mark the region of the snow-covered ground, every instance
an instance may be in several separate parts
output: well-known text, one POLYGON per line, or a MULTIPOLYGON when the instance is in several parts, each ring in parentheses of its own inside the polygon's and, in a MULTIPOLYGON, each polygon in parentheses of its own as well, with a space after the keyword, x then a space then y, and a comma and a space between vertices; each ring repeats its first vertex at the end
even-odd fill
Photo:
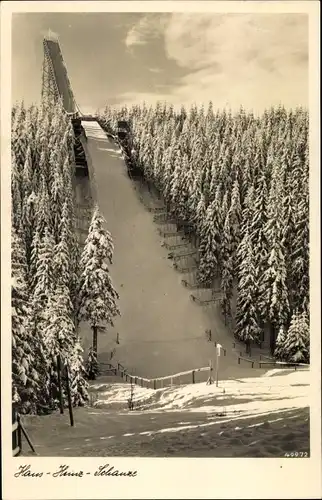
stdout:
POLYGON ((39 455, 46 456, 156 456, 217 457, 270 456, 281 457, 290 452, 301 453, 303 458, 309 456, 309 372, 303 371, 270 377, 252 378, 221 382, 219 387, 203 383, 154 391, 136 387, 134 391, 135 411, 128 411, 127 400, 130 395, 130 385, 101 382, 93 384, 91 389, 98 397, 94 406, 75 410, 75 428, 69 428, 67 415, 62 416, 58 413, 47 417, 25 416, 25 425, 33 440, 39 455))
MULTIPOLYGON (((229 415, 235 414, 252 415, 275 412, 289 408, 299 408, 308 406, 309 378, 309 371, 293 371, 286 374, 269 377, 252 378, 221 381, 217 388, 215 384, 208 384, 203 383, 169 387, 156 390, 134 386, 134 401, 137 407, 145 411, 179 411, 183 409, 195 412, 200 411, 210 413, 221 411, 229 415)), ((100 407, 118 409, 127 408, 127 402, 130 392, 129 384, 109 384, 107 376, 105 383, 99 381, 91 385, 91 390, 96 392, 96 398, 95 406, 100 407)))
MULTIPOLYGON (((130 384, 118 383, 113 378, 103 377, 91 385, 92 407, 74 409, 75 427, 70 429, 67 412, 62 416, 58 413, 43 417, 31 416, 25 417, 25 424, 40 456, 180 456, 221 457, 266 456, 283 457, 287 452, 298 451, 304 457, 309 455, 309 371, 303 371, 251 369, 248 363, 237 364, 237 354, 233 351, 231 334, 226 328, 216 307, 202 308, 190 300, 190 292, 181 285, 182 275, 174 271, 152 217, 141 202, 134 185, 128 177, 120 151, 95 122, 83 122, 88 139, 86 146, 90 157, 90 168, 93 190, 114 240, 115 252, 111 275, 120 296, 121 317, 117 319, 115 326, 99 338, 99 351, 101 360, 109 361, 109 353, 113 348, 117 348, 113 362, 119 361, 133 374, 151 378, 207 366, 210 360, 215 361, 215 348, 206 340, 205 329, 211 329, 215 338, 227 351, 227 356, 220 356, 219 385, 202 383, 169 387, 157 390, 134 387, 134 411, 129 411, 130 384), (118 332, 121 344, 115 345, 118 332)), ((82 335, 87 348, 91 343, 91 331, 82 324, 82 335)))
MULTIPOLYGON (((237 364, 237 358, 231 347, 232 335, 225 326, 216 306, 203 308, 191 301, 190 290, 184 288, 181 283, 183 275, 174 270, 166 249, 161 246, 163 239, 159 234, 152 214, 148 212, 140 200, 133 182, 129 179, 121 153, 117 145, 108 138, 97 122, 82 122, 88 139, 87 147, 91 162, 90 173, 94 173, 94 189, 100 209, 107 221, 108 228, 112 234, 115 246, 114 261, 111 267, 111 274, 116 288, 120 295, 120 303, 121 317, 116 320, 115 327, 99 337, 99 356, 101 361, 109 362, 109 352, 117 347, 115 360, 121 362, 132 374, 150 378, 207 366, 210 358, 214 364, 216 350, 206 341, 205 330, 211 329, 215 340, 227 348, 227 357, 221 357, 219 379, 244 376, 254 376, 255 372, 247 363, 237 364), (120 338, 120 345, 115 344, 117 331, 120 338)), ((85 350, 91 345, 91 333, 86 325, 82 325, 82 334, 85 350)))

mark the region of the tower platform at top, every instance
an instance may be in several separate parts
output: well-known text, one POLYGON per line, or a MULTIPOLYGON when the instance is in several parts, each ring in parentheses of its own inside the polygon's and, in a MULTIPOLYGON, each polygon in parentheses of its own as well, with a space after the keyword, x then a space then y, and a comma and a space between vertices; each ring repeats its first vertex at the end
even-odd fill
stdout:
POLYGON ((43 41, 44 51, 44 61, 42 87, 42 97, 57 102, 60 98, 66 113, 77 116, 79 112, 67 73, 67 69, 63 57, 57 35, 50 33, 45 36, 43 41))

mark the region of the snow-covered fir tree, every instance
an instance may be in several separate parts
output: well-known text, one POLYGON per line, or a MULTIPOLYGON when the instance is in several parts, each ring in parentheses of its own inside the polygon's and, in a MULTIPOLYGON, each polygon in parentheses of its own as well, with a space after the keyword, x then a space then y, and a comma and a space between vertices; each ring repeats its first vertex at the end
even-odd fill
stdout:
POLYGON ((248 348, 253 343, 259 343, 261 331, 258 320, 258 313, 256 309, 257 286, 257 275, 254 263, 254 257, 251 239, 247 230, 238 250, 239 258, 238 281, 236 315, 236 319, 235 336, 240 340, 244 342, 248 348))
POLYGON ((283 237, 283 228, 284 222, 282 218, 282 185, 281 170, 277 161, 275 161, 273 169, 273 174, 270 193, 268 213, 268 220, 265 227, 266 237, 268 244, 268 256, 266 266, 264 270, 259 288, 259 310, 262 320, 268 322, 270 326, 270 341, 271 353, 274 353, 277 334, 280 326, 288 323, 289 313, 289 301, 288 297, 284 242, 283 237))
POLYGON ((79 319, 89 323, 93 332, 93 349, 97 355, 98 330, 108 325, 114 326, 114 319, 120 312, 117 303, 119 296, 113 285, 109 272, 109 266, 112 262, 114 248, 111 235, 104 227, 106 223, 96 206, 91 222, 88 235, 81 258, 80 265, 82 272, 80 278, 79 307, 78 314, 79 319))
POLYGON ((29 304, 30 297, 27 279, 27 264, 23 240, 19 236, 12 227, 12 289, 11 293, 12 301, 12 379, 13 401, 18 404, 22 412, 27 412, 34 408, 38 389, 38 375, 34 366, 34 354, 32 350, 32 338, 29 320, 31 312, 29 304))
POLYGON ((296 311, 292 316, 291 322, 287 333, 283 348, 284 353, 286 361, 297 363, 307 363, 309 360, 309 329, 308 322, 306 314, 300 314, 296 311))
POLYGON ((286 354, 285 350, 285 346, 286 334, 284 325, 281 325, 277 336, 275 348, 274 355, 277 359, 281 361, 285 360, 286 354))
POLYGON ((84 406, 89 400, 88 388, 88 384, 86 380, 87 374, 86 368, 83 357, 83 350, 80 338, 76 337, 74 344, 69 357, 68 363, 70 383, 71 394, 72 402, 74 406, 84 406))
POLYGON ((220 236, 217 217, 217 208, 214 201, 207 209, 205 219, 200 233, 199 256, 198 281, 203 284, 211 286, 218 271, 219 256, 220 250, 220 236))
POLYGON ((88 355, 86 360, 85 369, 86 377, 90 380, 95 380, 99 374, 100 370, 99 368, 99 364, 97 359, 97 355, 94 350, 92 346, 91 346, 89 350, 88 355))

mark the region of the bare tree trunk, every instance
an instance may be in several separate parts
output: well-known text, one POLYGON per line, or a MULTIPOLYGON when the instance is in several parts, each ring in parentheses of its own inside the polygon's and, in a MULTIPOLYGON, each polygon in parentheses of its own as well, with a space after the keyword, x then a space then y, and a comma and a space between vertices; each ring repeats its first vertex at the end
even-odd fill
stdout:
POLYGON ((272 356, 274 355, 276 340, 276 330, 274 325, 272 324, 270 324, 270 352, 272 356))
POLYGON ((98 350, 98 337, 97 326, 93 326, 92 328, 93 332, 93 350, 97 358, 98 350))
POLYGON ((59 393, 59 397, 60 413, 63 414, 64 412, 63 394, 62 391, 61 374, 62 370, 61 357, 59 354, 56 359, 57 367, 58 387, 59 393))

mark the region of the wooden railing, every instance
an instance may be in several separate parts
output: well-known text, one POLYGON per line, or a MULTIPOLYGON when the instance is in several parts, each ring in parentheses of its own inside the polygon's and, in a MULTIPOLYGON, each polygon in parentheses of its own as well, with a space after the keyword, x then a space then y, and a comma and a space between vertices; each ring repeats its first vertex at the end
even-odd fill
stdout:
MULTIPOLYGON (((238 364, 241 364, 241 361, 244 361, 250 363, 252 368, 254 368, 256 364, 260 369, 268 365, 280 368, 287 367, 294 367, 295 371, 299 367, 303 366, 304 367, 309 368, 309 364, 301 363, 287 362, 279 361, 267 355, 261 354, 260 355, 258 360, 251 357, 251 353, 247 354, 239 350, 237 354, 237 358, 238 364)), ((232 344, 232 349, 239 349, 240 347, 235 340, 232 344)), ((261 345, 257 346, 261 349, 261 345)))
POLYGON ((197 297, 195 294, 191 294, 190 296, 193 301, 200 305, 206 305, 218 302, 218 301, 222 300, 223 296, 222 292, 215 291, 216 295, 214 293, 209 299, 201 298, 197 297))
POLYGON ((21 421, 21 418, 15 405, 13 405, 12 408, 12 453, 15 458, 20 455, 22 451, 22 436, 23 434, 29 446, 34 454, 36 454, 36 452, 29 436, 21 421))
MULTIPOLYGON (((210 362, 209 366, 185 371, 170 375, 151 379, 130 374, 127 370, 121 363, 117 363, 117 368, 110 363, 100 363, 107 367, 105 373, 107 372, 120 377, 126 381, 139 386, 149 388, 156 390, 159 382, 160 382, 160 388, 164 388, 164 382, 169 381, 171 386, 174 385, 175 380, 179 379, 187 375, 191 375, 190 383, 188 380, 186 383, 196 384, 196 374, 202 372, 209 372, 207 383, 213 383, 212 373, 213 371, 212 362, 210 362)), ((267 361, 258 361, 239 355, 237 359, 239 365, 243 361, 250 363, 252 368, 254 368, 256 362, 261 369, 261 365, 272 365, 282 367, 294 367, 295 371, 299 367, 305 367, 309 369, 309 365, 302 363, 281 362, 273 360, 267 361)), ((218 374, 216 369, 216 384, 218 387, 218 374)), ((226 356, 226 349, 221 346, 224 356, 226 356)), ((215 347, 217 346, 217 342, 215 342, 215 347)))
POLYGON ((268 365, 272 365, 279 368, 294 368, 295 372, 298 368, 302 367, 304 367, 307 369, 311 368, 309 364, 301 363, 290 362, 286 362, 274 360, 269 360, 271 361, 259 361, 259 367, 261 368, 263 364, 263 366, 268 365))
POLYGON ((171 385, 174 385, 174 381, 183 377, 187 375, 191 375, 191 383, 196 383, 196 374, 202 372, 209 372, 209 376, 207 382, 212 383, 212 373, 213 369, 211 363, 206 367, 198 368, 166 376, 153 378, 151 379, 130 374, 126 369, 121 363, 117 363, 117 368, 110 363, 100 363, 107 367, 105 371, 122 378, 127 382, 135 383, 133 384, 143 387, 151 388, 156 390, 159 382, 160 382, 160 389, 164 386, 164 381, 170 381, 171 385))
POLYGON ((196 373, 201 372, 210 372, 212 368, 208 367, 203 367, 197 369, 185 371, 167 376, 154 378, 155 379, 149 379, 135 376, 127 374, 125 374, 125 377, 129 377, 129 379, 134 381, 135 384, 140 385, 144 388, 144 383, 147 383, 147 386, 152 385, 153 389, 157 389, 157 383, 161 381, 161 389, 165 381, 170 380, 172 386, 174 381, 174 380, 187 375, 191 374, 191 382, 195 384, 195 379, 196 373))
POLYGON ((251 363, 251 367, 254 368, 254 365, 255 361, 251 359, 243 357, 244 356, 238 356, 238 363, 239 365, 241 360, 245 361, 249 363, 251 363))
POLYGON ((22 437, 21 428, 19 424, 19 416, 17 411, 13 406, 12 411, 12 450, 13 456, 19 456, 21 452, 22 448, 22 437))

